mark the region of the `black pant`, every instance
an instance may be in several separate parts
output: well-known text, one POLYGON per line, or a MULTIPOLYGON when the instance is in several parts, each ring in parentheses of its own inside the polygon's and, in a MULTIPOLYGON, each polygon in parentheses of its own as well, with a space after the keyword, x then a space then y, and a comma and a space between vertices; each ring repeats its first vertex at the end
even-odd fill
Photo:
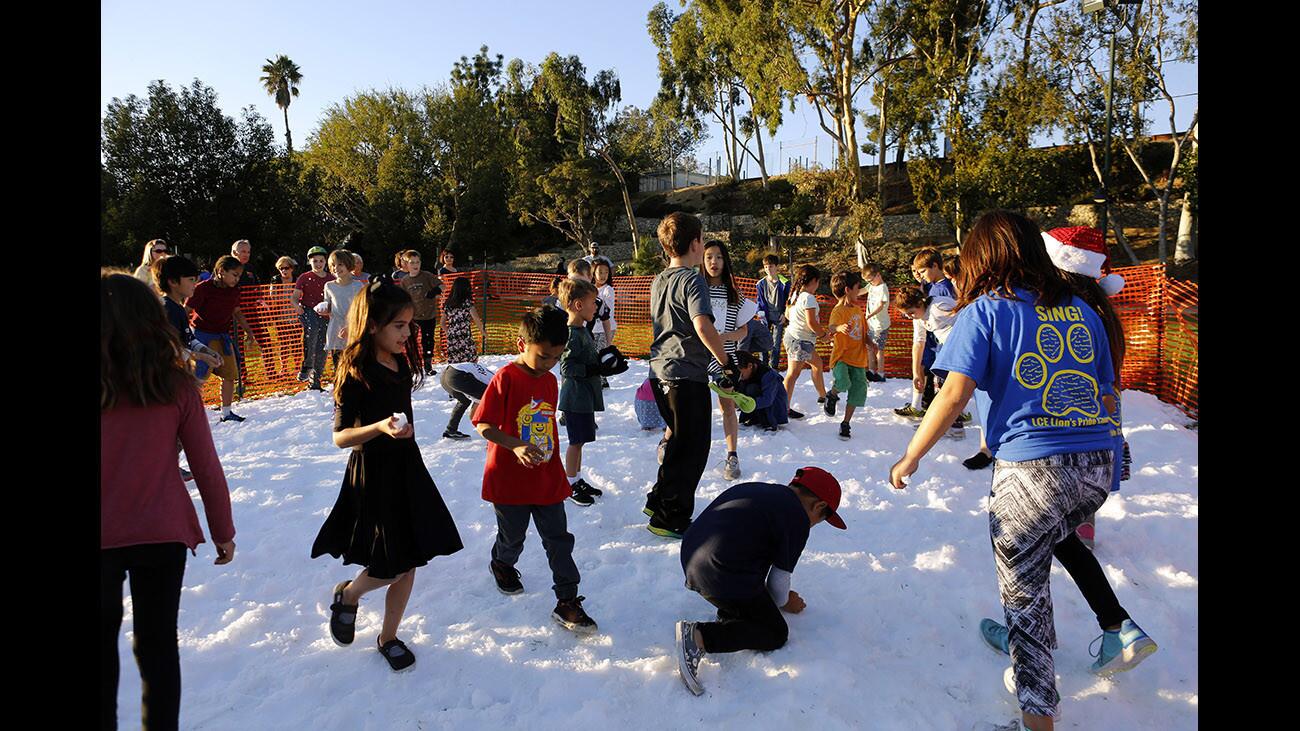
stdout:
POLYGON ((665 450, 663 463, 659 468, 656 481, 648 498, 647 505, 654 513, 651 525, 680 531, 688 527, 694 510, 695 494, 699 480, 706 466, 711 443, 712 399, 707 384, 703 382, 679 380, 661 381, 651 378, 652 391, 661 415, 671 431, 665 450))
POLYGON ((513 567, 522 552, 529 521, 531 517, 543 544, 553 576, 553 589, 558 600, 569 600, 577 596, 580 574, 572 556, 575 540, 573 535, 567 531, 567 518, 563 502, 550 505, 512 505, 494 504, 497 521, 497 535, 492 550, 492 558, 513 567))
POLYGON ((412 335, 417 326, 420 333, 420 337, 423 365, 426 371, 432 367, 434 360, 433 356, 436 343, 436 332, 437 318, 432 318, 425 320, 413 320, 412 335))
POLYGON ((771 651, 782 647, 788 639, 788 627, 778 608, 768 593, 764 591, 758 596, 745 600, 732 600, 703 597, 718 608, 719 621, 698 624, 706 653, 724 653, 745 650, 771 651))
POLYGON ((178 725, 181 683, 177 635, 177 618, 187 549, 181 542, 140 545, 101 550, 101 729, 117 728, 116 705, 119 676, 118 639, 123 617, 122 584, 128 573, 133 604, 134 652, 142 679, 143 695, 142 724, 145 729, 176 729, 178 725))
POLYGON ((448 367, 443 370, 440 382, 442 386, 457 402, 452 411, 447 427, 447 431, 457 431, 462 417, 472 401, 481 399, 487 386, 473 375, 452 367, 448 367))
POLYGON ((1055 546, 1053 554, 1070 576, 1096 616, 1100 628, 1104 629, 1119 624, 1130 616, 1119 603, 1111 585, 1094 555, 1082 542, 1073 530, 1067 537, 1055 546))

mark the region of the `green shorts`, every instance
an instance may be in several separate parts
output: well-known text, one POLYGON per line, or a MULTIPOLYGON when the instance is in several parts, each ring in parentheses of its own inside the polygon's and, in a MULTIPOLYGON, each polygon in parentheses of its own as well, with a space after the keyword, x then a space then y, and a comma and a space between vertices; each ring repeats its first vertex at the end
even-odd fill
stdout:
POLYGON ((839 361, 832 367, 833 381, 832 388, 838 392, 847 394, 845 404, 856 408, 865 406, 868 382, 865 368, 852 366, 843 361, 839 361))

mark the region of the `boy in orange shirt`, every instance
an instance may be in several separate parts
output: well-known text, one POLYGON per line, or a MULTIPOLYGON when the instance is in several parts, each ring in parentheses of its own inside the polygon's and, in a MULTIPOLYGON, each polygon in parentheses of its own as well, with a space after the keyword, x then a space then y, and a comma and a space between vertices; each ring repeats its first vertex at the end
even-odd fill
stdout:
POLYGON ((865 406, 867 391, 867 372, 868 356, 866 324, 862 309, 856 302, 864 282, 858 271, 837 272, 831 279, 831 293, 839 299, 830 316, 829 326, 833 333, 833 344, 830 359, 833 382, 825 398, 824 410, 827 415, 834 416, 840 391, 847 391, 847 400, 839 434, 841 441, 851 438, 850 419, 856 408, 865 406))

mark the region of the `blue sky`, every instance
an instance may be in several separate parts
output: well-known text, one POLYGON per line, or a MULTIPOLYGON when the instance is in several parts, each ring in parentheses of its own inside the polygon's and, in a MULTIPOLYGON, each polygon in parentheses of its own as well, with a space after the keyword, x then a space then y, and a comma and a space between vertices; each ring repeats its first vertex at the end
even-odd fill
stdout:
MULTIPOLYGON (((198 78, 217 91, 222 109, 231 116, 250 104, 272 123, 283 143, 283 115, 258 82, 262 63, 280 53, 288 54, 304 72, 300 95, 289 108, 289 120, 296 148, 301 148, 329 106, 360 90, 396 86, 412 89, 445 82, 455 61, 487 44, 491 53, 538 63, 549 52, 579 55, 590 73, 612 67, 620 78, 624 104, 648 107, 659 87, 655 49, 646 31, 646 15, 656 0, 454 0, 358 2, 281 0, 257 2, 230 0, 218 3, 103 0, 101 4, 101 113, 112 97, 144 96, 149 82, 160 78, 177 87, 198 78)), ((801 145, 785 154, 812 157, 814 136, 819 160, 829 165, 834 144, 819 128, 815 112, 802 105, 787 117, 774 139, 764 138, 770 160, 781 146, 801 145)), ((1194 64, 1175 64, 1171 84, 1174 94, 1197 91, 1194 64)), ((721 154, 722 136, 716 127, 696 155, 702 160, 721 154)), ((1169 131, 1164 103, 1148 108, 1156 133, 1169 131)), ((1179 126, 1189 120, 1197 97, 1179 98, 1179 126)))

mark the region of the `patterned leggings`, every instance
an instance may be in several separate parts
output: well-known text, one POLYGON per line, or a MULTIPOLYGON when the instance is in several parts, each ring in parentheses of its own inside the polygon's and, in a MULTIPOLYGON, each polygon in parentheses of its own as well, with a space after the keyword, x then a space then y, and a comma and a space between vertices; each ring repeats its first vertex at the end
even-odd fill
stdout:
POLYGON ((1054 548, 1104 503, 1110 488, 1114 456, 1113 449, 1050 456, 1046 458, 1016 462, 996 460, 990 497, 990 531, 995 556, 998 582, 1009 635, 1009 645, 1020 707, 1025 713, 1054 716, 1058 702, 1052 653, 1056 645, 1049 580, 1054 548))

